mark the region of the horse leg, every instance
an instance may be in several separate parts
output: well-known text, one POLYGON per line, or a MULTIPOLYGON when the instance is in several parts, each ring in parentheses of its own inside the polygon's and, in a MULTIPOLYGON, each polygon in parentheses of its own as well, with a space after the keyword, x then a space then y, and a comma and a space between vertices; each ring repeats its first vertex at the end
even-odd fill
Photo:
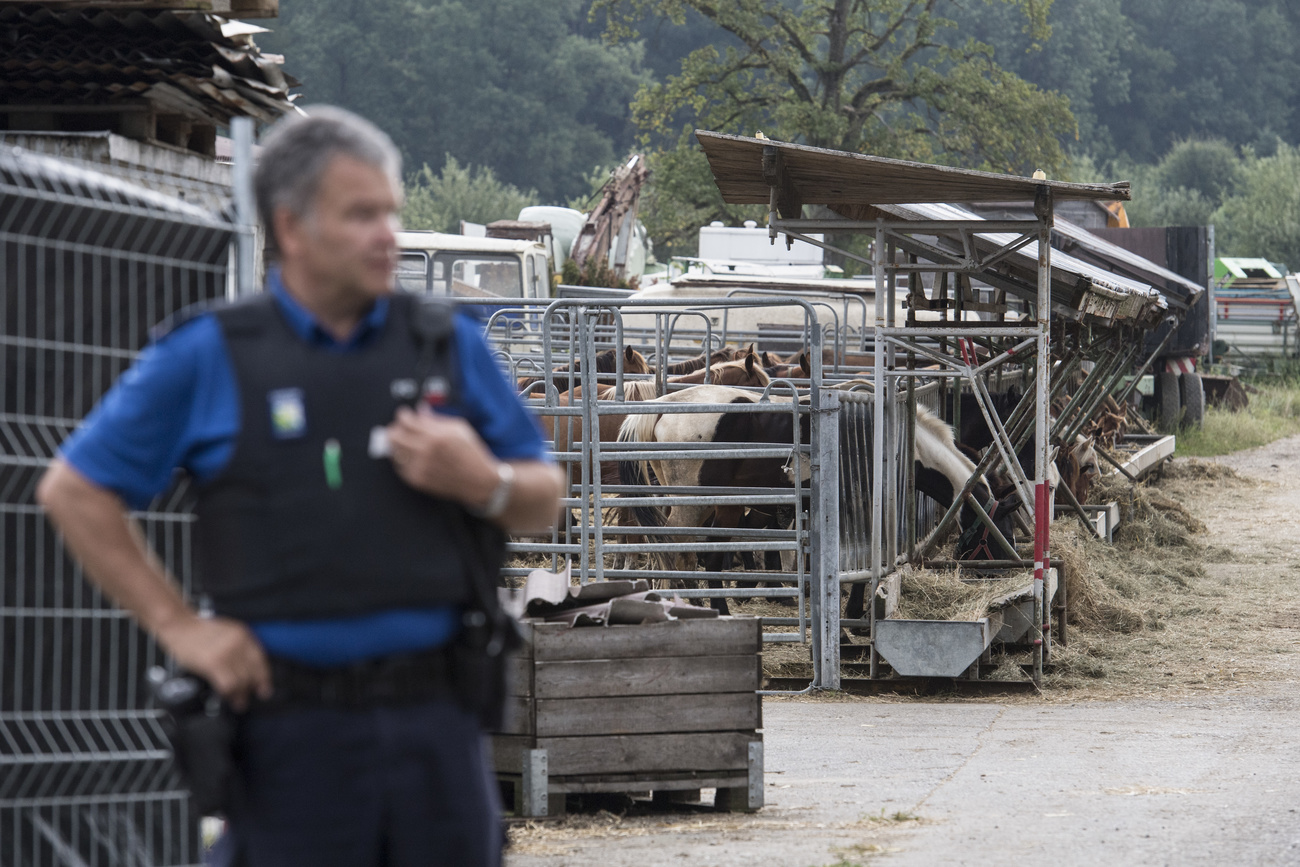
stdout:
MULTIPOLYGON (((738 526, 748 529, 785 529, 794 522, 792 516, 785 520, 790 509, 780 506, 750 507, 738 526)), ((763 554, 763 570, 770 572, 785 572, 781 551, 765 550, 763 554)), ((745 568, 749 571, 757 571, 756 562, 752 554, 746 552, 741 556, 746 559, 745 568)), ((767 601, 782 605, 793 605, 794 601, 787 596, 768 597, 767 601)), ((758 587, 778 587, 785 585, 781 582, 761 581, 754 585, 758 587)))
MULTIPOLYGON (((703 527, 714 507, 675 505, 671 508, 667 521, 668 527, 703 527)), ((676 571, 694 571, 698 568, 699 560, 695 552, 681 552, 674 558, 676 571)), ((710 600, 710 606, 722 613, 727 613, 726 599, 716 597, 710 600)), ((682 542, 701 541, 701 537, 672 537, 682 542)), ((709 580, 709 587, 721 590, 721 580, 709 580)))
MULTIPOLYGON (((744 506, 721 506, 715 508, 711 522, 714 527, 719 528, 735 527, 743 525, 744 515, 744 506)), ((720 572, 729 569, 734 559, 729 552, 710 552, 701 557, 705 571, 720 572)), ((728 616, 730 613, 727 599, 721 595, 710 598, 710 606, 722 616, 728 616)), ((723 579, 708 579, 709 588, 721 591, 724 587, 723 579)))

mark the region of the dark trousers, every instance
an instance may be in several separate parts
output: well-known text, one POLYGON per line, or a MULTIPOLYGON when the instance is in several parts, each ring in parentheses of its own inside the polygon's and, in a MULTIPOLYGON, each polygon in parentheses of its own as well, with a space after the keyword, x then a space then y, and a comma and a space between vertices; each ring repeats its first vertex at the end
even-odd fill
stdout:
POLYGON ((213 850, 215 864, 260 867, 311 865, 315 867, 496 867, 501 861, 500 799, 487 762, 487 749, 475 719, 450 700, 439 699, 412 705, 363 709, 312 708, 250 713, 241 724, 238 753, 246 792, 245 803, 228 823, 228 832, 213 850))

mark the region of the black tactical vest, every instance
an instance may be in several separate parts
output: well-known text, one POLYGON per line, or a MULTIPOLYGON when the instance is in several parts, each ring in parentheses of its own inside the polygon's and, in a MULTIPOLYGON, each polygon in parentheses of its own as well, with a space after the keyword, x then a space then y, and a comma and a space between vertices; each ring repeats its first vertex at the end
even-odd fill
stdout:
POLYGON ((197 536, 198 582, 218 614, 245 620, 330 618, 386 609, 461 604, 471 601, 473 543, 466 534, 466 512, 456 504, 420 493, 400 481, 389 459, 369 456, 372 431, 390 424, 398 406, 424 398, 455 400, 451 316, 449 308, 406 295, 392 295, 385 324, 364 348, 341 353, 308 345, 288 327, 273 297, 267 293, 215 310, 233 366, 240 395, 241 426, 229 466, 199 490, 197 536))

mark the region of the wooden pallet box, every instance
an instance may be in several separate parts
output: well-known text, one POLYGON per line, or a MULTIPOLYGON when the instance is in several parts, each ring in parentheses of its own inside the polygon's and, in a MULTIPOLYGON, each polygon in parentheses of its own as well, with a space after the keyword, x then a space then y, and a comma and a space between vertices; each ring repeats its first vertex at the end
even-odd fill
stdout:
POLYGON ((754 810, 762 805, 761 668, 761 630, 755 618, 719 618, 646 624, 572 628, 565 624, 526 623, 526 648, 510 662, 510 696, 503 730, 493 735, 493 756, 498 777, 514 786, 516 815, 541 816, 562 814, 565 793, 653 791, 658 799, 684 799, 702 788, 717 788, 715 807, 754 810))

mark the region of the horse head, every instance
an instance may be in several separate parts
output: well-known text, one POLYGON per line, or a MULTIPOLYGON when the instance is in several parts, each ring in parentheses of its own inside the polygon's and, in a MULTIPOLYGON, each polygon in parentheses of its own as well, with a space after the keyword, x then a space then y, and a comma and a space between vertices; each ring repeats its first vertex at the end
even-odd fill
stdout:
MULTIPOLYGON (((1019 555, 1014 549, 1008 551, 968 505, 964 509, 959 523, 962 528, 956 547, 955 559, 965 561, 1018 559, 1019 555)), ((1014 488, 999 499, 990 496, 983 507, 997 529, 1008 542, 1014 545, 1014 513, 1021 505, 1021 498, 1014 488)))

